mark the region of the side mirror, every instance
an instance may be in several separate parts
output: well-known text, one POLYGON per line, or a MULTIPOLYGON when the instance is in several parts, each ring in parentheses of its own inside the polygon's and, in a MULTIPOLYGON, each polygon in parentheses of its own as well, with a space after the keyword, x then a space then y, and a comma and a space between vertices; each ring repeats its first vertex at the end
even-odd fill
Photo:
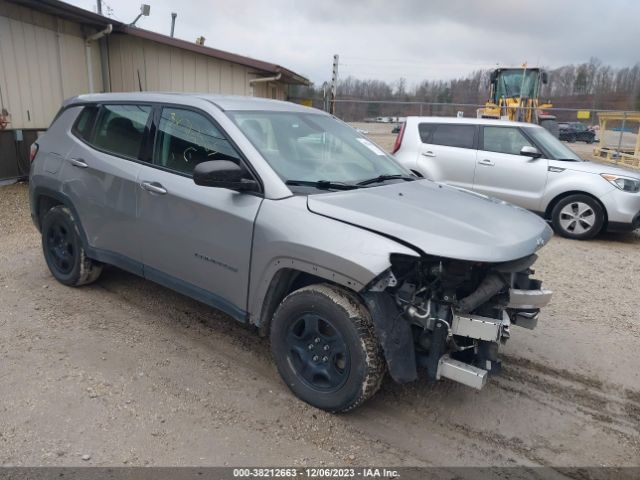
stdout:
POLYGON ((541 75, 541 79, 543 84, 547 84, 548 82, 548 73, 545 71, 543 71, 541 75))
POLYGON ((520 155, 525 156, 531 157, 532 159, 536 159, 542 157, 542 153, 536 148, 532 146, 523 146, 520 152, 520 155))
POLYGON ((193 180, 196 185, 230 189, 237 191, 258 191, 259 187, 255 180, 248 178, 247 171, 241 166, 231 161, 225 160, 215 160, 211 161, 207 161, 197 164, 193 172, 193 180))

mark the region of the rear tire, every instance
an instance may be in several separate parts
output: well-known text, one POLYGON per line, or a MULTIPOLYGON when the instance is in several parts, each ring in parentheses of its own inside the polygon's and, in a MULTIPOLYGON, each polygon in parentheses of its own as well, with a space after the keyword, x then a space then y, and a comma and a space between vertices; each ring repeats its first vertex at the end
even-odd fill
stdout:
POLYGON ((47 264, 53 276, 60 282, 69 286, 78 286, 91 283, 97 280, 102 270, 103 265, 87 257, 75 220, 71 212, 66 206, 58 205, 47 211, 43 217, 41 225, 43 253, 47 264))
POLYGON ((294 394, 304 401, 318 408, 332 412, 345 412, 355 408, 372 396, 379 388, 385 372, 385 362, 374 329, 369 312, 356 295, 351 292, 329 284, 308 286, 293 292, 284 299, 274 314, 271 326, 271 348, 280 375, 294 394))
POLYGON ((589 196, 581 194, 575 194, 561 199, 553 208, 551 217, 553 226, 556 233, 567 238, 583 240, 590 239, 596 236, 601 230, 604 223, 605 214, 602 207, 596 200, 589 196))

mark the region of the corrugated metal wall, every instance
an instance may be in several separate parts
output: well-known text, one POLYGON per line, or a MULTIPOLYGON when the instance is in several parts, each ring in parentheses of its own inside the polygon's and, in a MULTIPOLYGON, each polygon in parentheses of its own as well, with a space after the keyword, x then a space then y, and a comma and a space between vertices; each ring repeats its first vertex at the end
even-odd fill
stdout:
MULTIPOLYGON (((88 83, 84 41, 81 25, 0 0, 0 87, 2 107, 11 113, 11 129, 47 128, 64 99, 88 91, 88 83)), ((98 45, 94 41, 92 45, 93 67, 93 81, 96 89, 102 89, 99 60, 100 56, 98 45)))
MULTIPOLYGON (((171 46, 164 45, 153 41, 116 33, 108 37, 111 89, 116 91, 159 91, 200 92, 245 95, 251 95, 249 80, 259 76, 253 69, 171 46)), ((275 87, 275 98, 285 99, 285 87, 281 84, 272 84, 256 83, 254 89, 253 96, 271 97, 271 85, 275 87)))
MULTIPOLYGON (((48 127, 64 99, 89 91, 84 37, 96 30, 88 30, 79 24, 8 2, 0 0, 0 108, 6 108, 11 114, 10 129, 44 129, 48 127)), ((108 37, 111 91, 137 91, 141 88, 147 91, 177 91, 251 95, 249 80, 266 74, 247 67, 149 40, 117 33, 108 37)), ((253 96, 286 99, 286 87, 281 83, 255 83, 253 96)), ((100 61, 99 42, 91 42, 91 49, 94 92, 103 91, 100 61)))

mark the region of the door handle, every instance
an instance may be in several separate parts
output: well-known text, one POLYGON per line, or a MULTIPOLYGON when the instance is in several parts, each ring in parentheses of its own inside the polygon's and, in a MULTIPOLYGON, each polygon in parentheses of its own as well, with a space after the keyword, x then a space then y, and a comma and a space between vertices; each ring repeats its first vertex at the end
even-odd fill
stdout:
POLYGON ((433 157, 437 156, 431 151, 425 151, 427 152, 422 152, 421 155, 427 157, 433 157))
POLYGON ((152 193, 160 194, 163 195, 167 193, 167 190, 160 184, 156 182, 152 182, 144 181, 140 184, 141 188, 142 188, 152 193))
POLYGON ((494 161, 493 161, 489 159, 483 159, 478 162, 478 163, 482 165, 489 166, 493 166, 495 165, 494 161))
POLYGON ((88 165, 83 159, 79 158, 69 158, 69 161, 73 166, 81 168, 86 168, 89 166, 88 165))

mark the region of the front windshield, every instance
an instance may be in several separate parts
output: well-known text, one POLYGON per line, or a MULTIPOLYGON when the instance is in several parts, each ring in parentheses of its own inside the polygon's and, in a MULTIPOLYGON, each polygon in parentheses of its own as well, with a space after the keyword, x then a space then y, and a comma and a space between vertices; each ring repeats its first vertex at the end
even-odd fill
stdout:
POLYGON ((529 135, 533 137, 534 141, 538 144, 550 155, 551 159, 559 160, 582 161, 574 151, 567 147, 547 130, 541 127, 529 128, 526 130, 529 135))
POLYGON ((496 87, 497 98, 506 97, 515 97, 519 96, 533 98, 537 97, 538 83, 538 79, 539 75, 537 70, 528 70, 518 69, 506 70, 500 72, 496 87))
POLYGON ((347 125, 329 116, 315 113, 258 111, 226 112, 271 166, 284 181, 333 182, 353 185, 376 177, 392 175, 407 176, 411 173, 400 165, 381 149, 347 125))

